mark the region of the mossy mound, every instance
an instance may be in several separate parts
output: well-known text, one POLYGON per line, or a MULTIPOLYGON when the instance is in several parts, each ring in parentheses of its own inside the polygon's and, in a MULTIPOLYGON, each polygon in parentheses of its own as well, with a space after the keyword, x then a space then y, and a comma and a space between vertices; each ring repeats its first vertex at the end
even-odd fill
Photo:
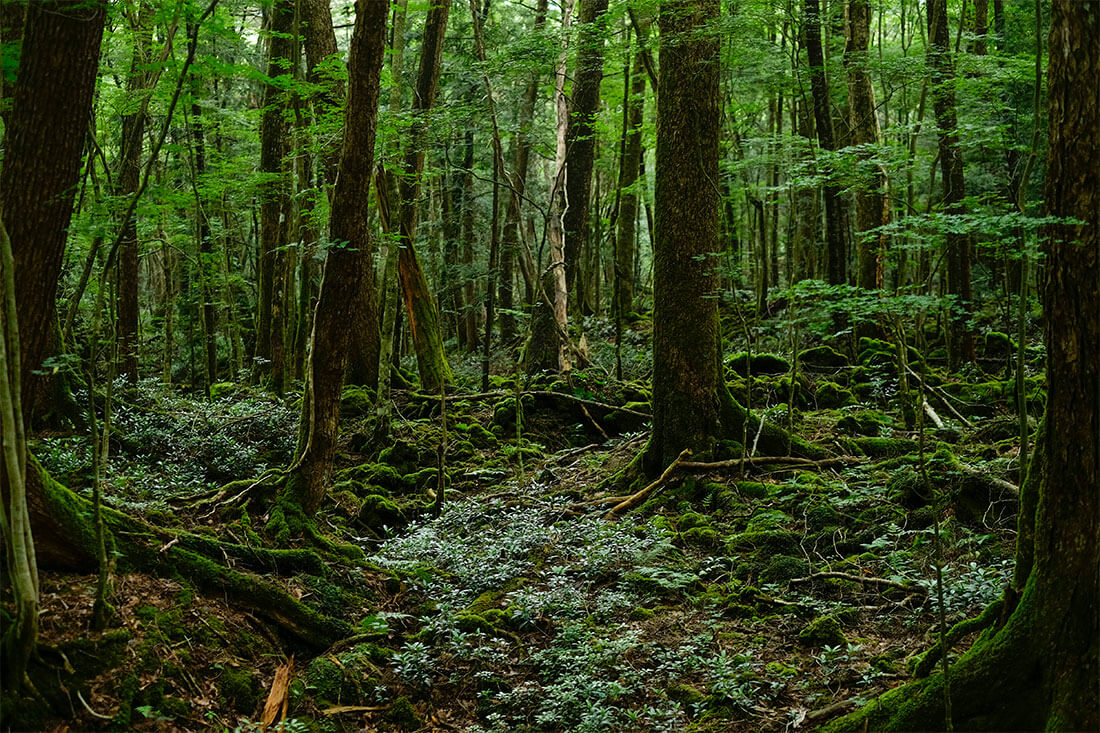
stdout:
POLYGON ((893 421, 882 412, 869 410, 860 410, 846 413, 837 423, 837 428, 842 431, 851 435, 879 437, 884 430, 891 428, 893 421))
POLYGON ((850 391, 833 382, 826 381, 818 384, 814 396, 814 398, 819 408, 828 409, 836 408, 855 403, 855 398, 850 391))
POLYGON ((350 386, 345 388, 342 394, 340 408, 341 416, 352 418, 364 417, 372 413, 374 409, 375 399, 373 392, 367 388, 359 386, 350 386))
POLYGON ((727 370, 744 378, 749 375, 750 367, 752 375, 771 375, 782 374, 790 371, 791 365, 787 360, 777 355, 765 353, 752 355, 751 360, 746 352, 740 352, 730 357, 726 362, 727 370))
POLYGON ((748 531, 731 536, 727 541, 726 546, 728 552, 735 556, 758 552, 769 556, 781 554, 794 555, 798 550, 801 534, 792 531, 779 529, 759 531, 748 531))
POLYGON ((816 618, 804 627, 798 634, 799 642, 806 646, 815 647, 829 646, 834 647, 847 644, 847 640, 841 628, 840 621, 834 616, 828 615, 816 618))
POLYGON ((356 517, 357 524, 380 534, 387 534, 394 529, 403 526, 408 522, 404 513, 394 502, 383 496, 374 494, 365 497, 356 517))
POLYGON ((853 440, 854 444, 867 456, 873 458, 890 458, 903 456, 919 451, 919 443, 913 439, 897 438, 865 437, 853 440))
POLYGON ((784 583, 792 579, 806 576, 810 569, 809 563, 803 558, 790 555, 776 555, 770 559, 759 575, 761 583, 784 583))
POLYGON ((807 367, 815 369, 830 369, 842 367, 848 364, 847 358, 829 346, 822 345, 804 350, 800 353, 798 359, 800 363, 807 367))

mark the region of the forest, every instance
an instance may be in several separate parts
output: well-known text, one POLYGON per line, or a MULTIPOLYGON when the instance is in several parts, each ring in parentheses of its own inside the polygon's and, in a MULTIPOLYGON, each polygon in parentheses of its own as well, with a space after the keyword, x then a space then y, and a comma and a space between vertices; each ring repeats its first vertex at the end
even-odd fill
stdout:
POLYGON ((0 8, 0 538, 0 730, 428 731, 1100 731, 1100 0, 4 0, 0 8))

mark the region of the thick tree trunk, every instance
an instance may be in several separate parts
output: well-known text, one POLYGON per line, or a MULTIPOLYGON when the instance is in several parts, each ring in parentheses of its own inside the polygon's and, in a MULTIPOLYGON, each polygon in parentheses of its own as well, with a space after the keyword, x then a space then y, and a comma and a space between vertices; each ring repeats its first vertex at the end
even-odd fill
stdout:
MULTIPOLYGON (((819 0, 804 0, 804 31, 810 77, 814 116, 819 144, 824 151, 833 151, 837 149, 833 123, 830 109, 831 105, 821 38, 821 28, 819 0)), ((826 254, 828 282, 834 285, 846 284, 848 251, 846 213, 839 185, 829 180, 833 172, 833 165, 824 165, 823 169, 827 177, 823 190, 826 231, 826 254)))
MULTIPOLYGON (((1030 573, 1014 582, 1016 588, 1023 582, 1022 596, 1010 589, 1004 600, 1010 613, 1004 626, 984 636, 949 670, 954 729, 959 730, 1041 730, 1094 731, 1100 728, 1100 494, 1100 389, 1095 366, 1100 360, 1100 152, 1094 141, 1100 137, 1100 6, 1075 0, 1053 0, 1050 31, 1049 134, 1045 198, 1048 215, 1082 220, 1084 225, 1051 225, 1045 229, 1047 278, 1044 290, 1044 331, 1048 352, 1046 381, 1048 396, 1041 452, 1042 467, 1032 536, 1021 533, 1019 542, 1033 539, 1030 573)), ((826 727, 827 731, 940 729, 944 723, 944 678, 938 675, 893 690, 856 713, 826 727)))
POLYGON ((35 374, 49 355, 49 344, 56 316, 56 290, 88 126, 105 16, 105 3, 82 0, 49 0, 28 5, 21 61, 12 93, 12 108, 5 116, 4 164, 0 173, 0 205, 12 245, 16 278, 15 290, 22 352, 22 402, 27 420, 42 380, 35 374))
MULTIPOLYGON (((946 0, 926 0, 929 35, 927 58, 931 72, 933 107, 938 130, 939 154, 944 189, 943 212, 949 215, 964 214, 965 185, 962 155, 958 137, 954 85, 954 74, 950 50, 946 0)), ((949 325, 948 342, 949 368, 956 369, 975 358, 973 335, 968 325, 972 307, 971 266, 969 237, 953 227, 946 235, 947 292, 955 298, 949 325)))
POLYGON ((374 280, 370 231, 366 208, 373 169, 374 146, 388 4, 369 0, 357 0, 355 25, 350 50, 346 115, 339 176, 333 198, 330 225, 332 239, 348 244, 329 251, 315 315, 308 368, 307 394, 303 406, 302 441, 298 448, 298 464, 288 481, 287 492, 308 515, 316 511, 326 495, 336 447, 344 372, 347 367, 352 334, 348 326, 360 305, 363 292, 375 324, 373 333, 377 334, 377 314, 374 302, 374 280))
MULTIPOLYGON (((285 304, 287 293, 286 255, 283 249, 287 242, 292 210, 289 192, 289 171, 286 163, 288 128, 284 114, 286 95, 278 83, 269 83, 265 85, 260 132, 261 144, 260 171, 268 177, 260 186, 260 263, 259 274, 256 355, 261 360, 259 372, 270 375, 272 389, 279 395, 285 387, 286 369, 284 336, 285 332, 285 304)), ((273 79, 291 75, 289 68, 295 45, 293 0, 277 0, 271 9, 267 76, 273 79)))

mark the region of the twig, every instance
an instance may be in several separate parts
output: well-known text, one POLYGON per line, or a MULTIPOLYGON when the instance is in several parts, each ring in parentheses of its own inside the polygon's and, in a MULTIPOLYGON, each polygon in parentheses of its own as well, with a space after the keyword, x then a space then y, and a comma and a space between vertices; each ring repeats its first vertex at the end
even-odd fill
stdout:
POLYGON ((97 718, 107 720, 113 720, 113 716, 100 714, 91 708, 84 698, 81 692, 77 690, 76 694, 81 703, 88 712, 97 718))
POLYGON ((691 449, 684 449, 678 456, 653 483, 626 498, 620 503, 608 511, 604 518, 610 519, 641 504, 648 496, 664 483, 669 476, 680 466, 684 459, 692 454, 691 449))
POLYGON ((798 584, 820 579, 840 579, 865 584, 877 585, 899 589, 911 593, 921 593, 926 594, 927 590, 920 586, 906 584, 882 578, 871 576, 866 577, 838 571, 817 572, 807 577, 789 580, 790 584, 798 584))
POLYGON ((957 411, 952 405, 947 395, 943 391, 928 384, 921 375, 916 372, 906 364, 906 369, 912 376, 916 377, 927 390, 939 398, 948 410, 967 427, 973 429, 974 425, 957 411))

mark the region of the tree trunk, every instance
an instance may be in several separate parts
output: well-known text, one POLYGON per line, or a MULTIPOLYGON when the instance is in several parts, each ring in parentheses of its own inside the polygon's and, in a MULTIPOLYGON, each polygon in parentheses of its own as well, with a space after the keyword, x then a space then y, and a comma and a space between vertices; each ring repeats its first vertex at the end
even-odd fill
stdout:
MULTIPOLYGON (((287 95, 278 82, 265 84, 260 132, 261 144, 260 171, 267 176, 260 187, 260 263, 259 272, 256 356, 260 359, 259 372, 270 376, 270 387, 279 395, 285 387, 286 369, 284 335, 285 302, 287 294, 286 257, 283 249, 287 243, 291 213, 288 170, 286 161, 288 128, 284 115, 287 95)), ((292 0, 277 0, 271 10, 269 31, 267 76, 273 79, 291 75, 290 60, 294 55, 294 10, 292 0)))
MULTIPOLYGON (((131 383, 137 383, 139 351, 138 250, 137 223, 135 215, 126 219, 119 248, 117 271, 118 302, 117 307, 119 350, 121 361, 121 373, 131 383)), ((139 189, 141 176, 141 157, 144 146, 145 107, 139 104, 137 109, 123 115, 121 149, 117 185, 119 195, 124 202, 139 189)), ((149 82, 149 74, 144 70, 150 59, 152 36, 152 7, 143 1, 137 13, 131 16, 131 28, 133 43, 130 71, 126 84, 131 106, 145 92, 149 82)))
MULTIPOLYGON (((212 209, 202 200, 201 192, 206 172, 206 153, 204 128, 199 97, 202 91, 202 84, 198 77, 193 75, 191 93, 191 131, 194 159, 194 178, 193 185, 195 189, 198 248, 198 259, 204 351, 204 390, 206 398, 210 399, 210 386, 217 381, 216 327, 213 280, 217 267, 214 257, 212 235, 208 216, 212 209)), ((195 43, 195 34, 189 33, 190 42, 195 43)))
POLYGON ((847 29, 844 62, 847 73, 851 145, 860 147, 858 154, 861 167, 868 172, 856 193, 856 228, 858 260, 857 286, 866 290, 880 290, 883 285, 883 262, 886 246, 886 236, 882 232, 872 235, 868 232, 889 223, 889 205, 885 193, 886 177, 882 167, 871 161, 875 154, 874 147, 881 143, 881 136, 875 105, 874 93, 867 67, 870 32, 871 8, 869 0, 847 0, 847 29))
POLYGON ((630 77, 630 98, 625 111, 627 131, 623 151, 619 182, 621 195, 617 221, 615 260, 614 267, 617 296, 613 304, 614 313, 624 316, 629 315, 633 309, 634 281, 634 246, 638 213, 639 194, 636 184, 638 180, 642 148, 642 127, 645 96, 645 75, 642 55, 639 51, 635 56, 630 77))
MULTIPOLYGON (((946 0, 926 0, 926 11, 928 19, 929 41, 927 56, 931 72, 933 107, 938 130, 939 154, 944 189, 943 212, 949 215, 965 214, 965 186, 962 155, 958 138, 954 86, 954 75, 950 50, 946 0)), ((975 358, 973 335, 968 325, 972 304, 970 248, 968 235, 958 232, 958 227, 953 227, 946 234, 947 293, 956 299, 952 305, 948 336, 948 352, 949 368, 956 369, 975 358)))
POLYGON ((355 27, 351 42, 344 136, 338 178, 334 192, 330 222, 332 239, 348 245, 329 250, 314 320, 308 368, 307 396, 303 403, 303 422, 296 469, 288 480, 287 491, 308 515, 315 512, 326 495, 336 446, 344 372, 347 367, 352 333, 348 326, 360 306, 362 293, 375 324, 373 333, 377 334, 377 314, 374 302, 374 279, 370 230, 366 207, 371 181, 382 63, 384 55, 388 4, 369 0, 357 0, 355 27))
POLYGON ((425 153, 426 115, 433 105, 438 85, 442 49, 451 0, 434 0, 426 21, 413 112, 417 120, 405 160, 404 175, 400 183, 402 205, 399 238, 400 248, 398 266, 408 321, 416 354, 422 390, 436 393, 453 379, 444 352, 438 311, 434 297, 414 247, 420 192, 420 178, 424 165, 425 153))
MULTIPOLYGON (((1100 494, 1100 389, 1095 366, 1100 360, 1100 163, 1100 95, 1096 86, 1100 75, 1100 18, 1095 1, 1053 0, 1051 17, 1049 77, 1049 135, 1045 197, 1047 215, 1080 219, 1084 225, 1048 225, 1044 230, 1047 276, 1044 291, 1044 333, 1048 351, 1046 383, 1048 395, 1040 460, 1042 465, 1033 530, 1032 564, 1021 594, 1006 592, 1007 622, 978 641, 951 669, 952 720, 955 730, 1041 730, 1094 731, 1100 728, 1100 494)), ((938 675, 893 690, 858 712, 824 728, 829 731, 942 729, 945 681, 938 675)))
POLYGON ((12 245, 16 278, 15 290, 22 352, 21 380, 23 410, 28 421, 42 381, 37 374, 47 356, 56 315, 56 290, 88 126, 104 22, 104 3, 81 0, 49 0, 28 6, 21 59, 12 93, 12 108, 5 116, 4 164, 0 173, 0 206, 12 245))
MULTIPOLYGON (((516 338, 516 319, 511 312, 515 307, 514 289, 515 265, 521 247, 522 199, 525 192, 532 137, 531 130, 535 107, 540 87, 540 81, 536 73, 528 80, 519 112, 518 127, 513 158, 513 174, 502 237, 501 268, 499 292, 501 342, 506 345, 516 338)), ((537 34, 545 28, 548 0, 538 0, 534 21, 534 30, 537 34)))
POLYGON ((584 298, 584 285, 582 279, 577 277, 581 267, 581 257, 588 243, 589 214, 596 141, 595 123, 600 101, 599 95, 603 72, 604 16, 607 10, 608 0, 579 0, 577 57, 568 127, 566 133, 566 168, 565 191, 567 203, 563 218, 566 287, 576 306, 580 306, 584 298))
MULTIPOLYGON (((837 149, 832 118, 830 109, 831 105, 821 38, 820 6, 818 0, 804 0, 805 43, 810 71, 810 79, 814 116, 820 148, 832 152, 837 149)), ((848 249, 846 216, 840 186, 832 181, 833 165, 827 164, 822 167, 826 176, 823 192, 826 230, 826 253, 828 282, 833 285, 847 284, 848 249)))

